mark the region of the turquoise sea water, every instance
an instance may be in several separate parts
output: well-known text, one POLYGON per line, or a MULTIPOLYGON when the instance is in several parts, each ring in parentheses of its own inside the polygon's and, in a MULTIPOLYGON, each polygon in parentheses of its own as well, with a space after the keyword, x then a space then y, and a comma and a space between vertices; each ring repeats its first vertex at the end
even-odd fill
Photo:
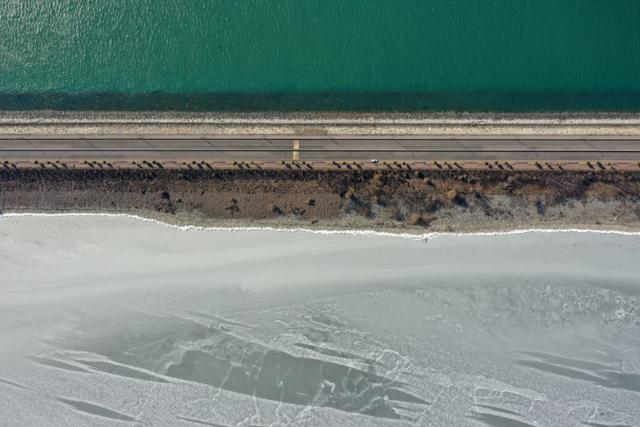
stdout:
POLYGON ((211 110, 299 109, 316 110, 640 110, 640 0, 190 0, 3 0, 0 4, 0 108, 211 110))

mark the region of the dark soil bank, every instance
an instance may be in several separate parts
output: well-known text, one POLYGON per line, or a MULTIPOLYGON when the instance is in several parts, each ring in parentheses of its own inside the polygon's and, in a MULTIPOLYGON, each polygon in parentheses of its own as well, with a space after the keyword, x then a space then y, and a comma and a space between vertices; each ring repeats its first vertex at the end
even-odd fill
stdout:
POLYGON ((404 171, 372 172, 366 171, 332 172, 252 171, 109 171, 0 170, 0 211, 69 212, 87 211, 144 213, 153 216, 171 217, 180 222, 213 223, 234 220, 342 227, 425 228, 436 230, 475 230, 538 226, 616 228, 640 229, 640 173, 634 172, 439 172, 404 171))

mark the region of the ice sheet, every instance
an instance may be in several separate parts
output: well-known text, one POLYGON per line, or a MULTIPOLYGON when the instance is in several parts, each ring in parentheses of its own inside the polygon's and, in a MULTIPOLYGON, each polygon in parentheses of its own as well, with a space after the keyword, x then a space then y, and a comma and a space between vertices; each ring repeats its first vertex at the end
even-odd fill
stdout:
POLYGON ((528 232, 523 234, 427 236, 427 240, 373 234, 283 233, 271 230, 235 231, 174 228, 126 216, 0 216, 0 415, 0 425, 268 425, 276 423, 300 425, 485 425, 496 426, 545 425, 638 425, 640 421, 640 236, 629 234, 528 232))

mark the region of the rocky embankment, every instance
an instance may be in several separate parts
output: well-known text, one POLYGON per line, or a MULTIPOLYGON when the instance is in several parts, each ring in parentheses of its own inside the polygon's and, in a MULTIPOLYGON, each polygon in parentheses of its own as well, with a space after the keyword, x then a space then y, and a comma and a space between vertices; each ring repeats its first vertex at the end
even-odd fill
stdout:
POLYGON ((144 171, 36 170, 0 170, 0 211, 5 212, 105 212, 134 213, 174 222, 207 225, 269 225, 341 228, 412 229, 443 231, 501 230, 536 227, 565 228, 569 227, 640 230, 640 172, 575 172, 429 171, 351 171, 347 172, 239 171, 144 171))

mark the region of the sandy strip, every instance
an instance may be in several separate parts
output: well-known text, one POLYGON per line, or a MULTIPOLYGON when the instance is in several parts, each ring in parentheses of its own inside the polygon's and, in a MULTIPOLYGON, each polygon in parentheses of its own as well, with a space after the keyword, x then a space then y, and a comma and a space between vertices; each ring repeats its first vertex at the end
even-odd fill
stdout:
POLYGON ((139 112, 53 112, 28 111, 24 112, 0 112, 0 134, 137 134, 160 135, 178 134, 185 135, 300 135, 422 135, 429 134, 452 135, 640 135, 640 114, 636 113, 393 113, 303 113, 299 112, 221 113, 139 112))

